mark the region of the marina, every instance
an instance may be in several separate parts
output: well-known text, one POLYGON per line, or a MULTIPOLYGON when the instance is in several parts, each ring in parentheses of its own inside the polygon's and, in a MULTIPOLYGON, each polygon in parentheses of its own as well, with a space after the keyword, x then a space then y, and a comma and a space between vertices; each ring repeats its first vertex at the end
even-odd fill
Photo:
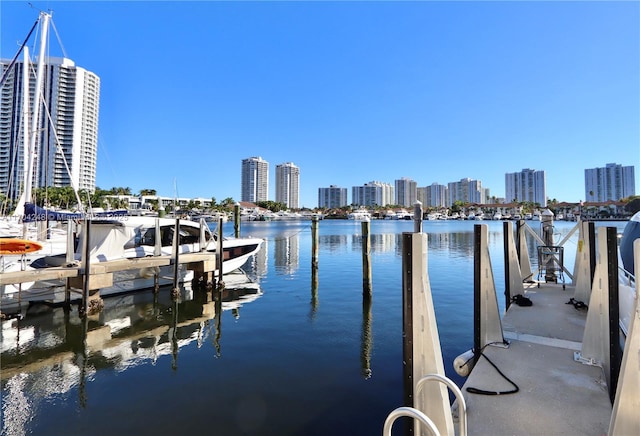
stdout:
MULTIPOLYGON (((311 222, 294 221, 242 223, 242 234, 264 239, 264 247, 243 267, 246 277, 224 280, 229 290, 223 299, 186 285, 175 300, 167 288, 106 298, 103 311, 90 317, 79 317, 76 310, 33 306, 24 318, 2 321, 2 361, 3 434, 113 433, 117 432, 166 433, 207 431, 214 424, 218 434, 379 434, 390 411, 404 405, 402 247, 403 235, 414 230, 414 222, 401 220, 372 220, 367 240, 359 221, 326 220, 319 222, 316 259, 311 222), (364 298, 363 247, 369 250, 371 262, 371 298, 364 298)), ((499 353, 517 353, 524 348, 530 357, 549 361, 562 346, 571 350, 570 365, 584 366, 590 380, 602 378, 602 369, 573 362, 573 353, 580 342, 584 313, 566 303, 574 293, 570 278, 564 291, 561 283, 547 283, 527 288, 533 307, 511 306, 502 321, 510 349, 486 348, 486 354, 521 387, 519 393, 487 399, 465 393, 469 405, 468 434, 529 434, 565 428, 565 434, 603 434, 608 428, 611 405, 602 385, 595 384, 596 394, 589 398, 597 404, 582 407, 584 413, 558 423, 559 416, 546 416, 548 428, 542 426, 530 394, 555 380, 543 375, 528 386, 536 359, 517 357, 515 370, 499 353), (561 316, 547 308, 564 312, 572 328, 559 327, 564 334, 539 345, 531 341, 544 337, 561 316), (600 426, 588 426, 595 419, 600 426)), ((504 389, 481 359, 468 379, 457 374, 452 365, 457 356, 474 347, 474 222, 465 221, 424 221, 423 228, 428 240, 428 271, 445 374, 459 386, 504 389)), ((497 296, 504 294, 504 223, 487 221, 487 243, 497 296)), ((554 239, 568 238, 564 248, 564 264, 573 265, 579 246, 573 223, 555 223, 554 239)), ((554 395, 562 408, 551 406, 558 413, 574 401, 556 380, 562 396, 554 395)), ((537 266, 536 239, 527 236, 533 271, 537 266)), ((626 223, 596 223, 596 227, 615 225, 620 234, 626 223)), ((505 301, 497 297, 498 313, 504 313, 505 301)), ((231 223, 224 228, 227 234, 232 232, 231 223)))

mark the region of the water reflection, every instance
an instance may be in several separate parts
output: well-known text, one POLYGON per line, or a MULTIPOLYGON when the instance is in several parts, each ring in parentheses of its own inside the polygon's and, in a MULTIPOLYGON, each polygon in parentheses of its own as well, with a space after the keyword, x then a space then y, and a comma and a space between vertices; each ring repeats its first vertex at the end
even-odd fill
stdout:
POLYGON ((222 311, 230 311, 237 320, 242 306, 259 298, 263 294, 260 286, 243 273, 233 273, 224 276, 226 287, 223 291, 205 292, 193 292, 188 287, 182 290, 181 298, 172 301, 169 289, 162 289, 158 294, 144 292, 103 299, 106 305, 101 313, 81 319, 76 311, 63 308, 43 308, 41 313, 31 314, 24 318, 2 321, 1 354, 2 370, 0 374, 3 393, 3 423, 2 434, 24 434, 26 425, 35 416, 39 403, 54 395, 63 394, 77 387, 79 404, 83 409, 88 402, 86 384, 94 379, 99 371, 107 370, 121 372, 136 366, 150 363, 156 364, 162 356, 170 356, 171 368, 176 372, 179 368, 179 350, 186 345, 196 342, 199 349, 209 336, 215 345, 217 356, 221 353, 220 344, 222 311))

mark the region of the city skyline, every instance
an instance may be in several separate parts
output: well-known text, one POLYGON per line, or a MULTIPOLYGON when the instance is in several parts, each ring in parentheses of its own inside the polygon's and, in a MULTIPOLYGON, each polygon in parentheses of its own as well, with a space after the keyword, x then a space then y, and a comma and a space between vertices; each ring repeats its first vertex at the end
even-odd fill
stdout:
MULTIPOLYGON (((0 3, 1 58, 11 58, 37 17, 37 9, 52 9, 57 35, 52 35, 51 56, 63 55, 54 38, 59 35, 67 57, 101 78, 96 184, 103 189, 128 185, 134 192, 148 187, 171 196, 241 198, 241 182, 237 162, 246 156, 263 156, 271 162, 294 162, 301 170, 300 207, 316 207, 319 188, 333 185, 350 187, 374 178, 390 183, 405 176, 417 181, 419 188, 466 178, 478 180, 497 197, 504 197, 504 174, 524 168, 543 168, 547 178, 547 196, 562 201, 584 201, 584 169, 599 167, 609 162, 638 166, 640 138, 640 5, 636 2, 193 2, 33 2, 4 2, 0 3)), ((272 183, 268 196, 275 199, 275 187, 272 183)))

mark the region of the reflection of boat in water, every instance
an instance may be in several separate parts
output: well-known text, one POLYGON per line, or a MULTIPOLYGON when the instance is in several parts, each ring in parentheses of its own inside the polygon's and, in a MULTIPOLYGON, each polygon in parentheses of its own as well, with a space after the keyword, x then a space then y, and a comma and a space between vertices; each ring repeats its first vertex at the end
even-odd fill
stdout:
POLYGON ((103 372, 123 372, 137 367, 167 365, 173 370, 178 370, 179 351, 185 347, 199 349, 210 342, 217 357, 221 355, 221 335, 223 312, 229 313, 237 324, 241 307, 263 295, 259 284, 252 281, 243 271, 223 276, 228 286, 219 297, 212 298, 212 293, 184 289, 180 299, 172 300, 169 292, 136 292, 105 299, 105 307, 98 315, 80 318, 75 311, 47 307, 46 311, 19 319, 4 320, 1 324, 1 363, 3 434, 25 434, 30 422, 38 417, 43 404, 61 396, 67 401, 71 393, 76 392, 81 403, 91 399, 92 389, 87 388, 103 372))
POLYGON ((212 293, 196 291, 186 288, 179 300, 172 300, 169 292, 136 292, 105 299, 105 307, 98 315, 80 319, 77 314, 60 308, 47 308, 44 312, 2 322, 1 351, 2 372, 0 378, 4 381, 24 373, 37 378, 42 371, 50 375, 63 367, 59 377, 73 377, 73 381, 59 381, 58 386, 71 386, 83 381, 78 380, 82 371, 96 372, 100 369, 113 369, 123 371, 131 367, 147 363, 155 363, 162 355, 176 355, 179 348, 194 342, 202 343, 220 328, 219 320, 223 311, 232 311, 234 317, 238 319, 240 307, 254 301, 263 294, 259 284, 251 280, 242 270, 223 276, 226 287, 217 298, 212 298, 212 293), (85 366, 81 372, 79 366, 83 361, 85 366))

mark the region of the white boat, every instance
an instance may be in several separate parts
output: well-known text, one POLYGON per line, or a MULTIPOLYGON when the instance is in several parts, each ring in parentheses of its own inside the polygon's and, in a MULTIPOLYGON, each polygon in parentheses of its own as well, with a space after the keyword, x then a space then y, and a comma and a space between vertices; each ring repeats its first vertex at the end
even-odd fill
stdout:
POLYGON ((363 209, 359 209, 354 211, 353 211, 347 215, 347 219, 351 220, 362 221, 370 221, 371 219, 371 215, 367 210, 363 209))
POLYGON ((496 212, 493 216, 493 220, 502 220, 502 214, 500 212, 496 212))
MULTIPOLYGON (((122 217, 118 219, 92 220, 89 241, 91 264, 115 260, 131 260, 160 255, 171 255, 173 251, 173 238, 176 222, 172 219, 147 217, 122 217), (159 241, 156 245, 156 235, 159 234, 159 241)), ((11 313, 19 310, 22 304, 30 302, 45 302, 51 304, 58 304, 64 302, 65 294, 65 282, 58 280, 37 281, 28 289, 20 291, 14 285, 0 285, 0 308, 3 313, 11 313)), ((174 269, 170 266, 137 269, 115 272, 112 286, 99 289, 101 296, 123 293, 154 287, 156 274, 160 286, 173 283, 174 269)), ((204 220, 198 223, 188 220, 180 220, 178 254, 202 252, 215 253, 218 245, 217 236, 210 231, 204 220)), ((251 257, 260 250, 263 240, 258 238, 229 238, 222 241, 224 255, 223 262, 223 272, 228 273, 238 269, 251 257)), ((39 269, 67 265, 67 253, 39 258, 27 266, 28 269, 39 269)), ((86 235, 81 231, 78 237, 77 249, 73 256, 75 262, 80 262, 86 235)), ((180 282, 190 281, 194 274, 181 264, 178 277, 180 282)), ((78 292, 71 292, 71 300, 77 300, 81 298, 78 292)))
POLYGON ((628 332, 630 321, 633 315, 633 310, 637 296, 637 283, 636 278, 638 272, 634 270, 634 261, 633 244, 636 239, 640 238, 640 212, 637 212, 629 221, 625 227, 619 246, 619 273, 618 277, 619 293, 620 327, 626 337, 628 332))

